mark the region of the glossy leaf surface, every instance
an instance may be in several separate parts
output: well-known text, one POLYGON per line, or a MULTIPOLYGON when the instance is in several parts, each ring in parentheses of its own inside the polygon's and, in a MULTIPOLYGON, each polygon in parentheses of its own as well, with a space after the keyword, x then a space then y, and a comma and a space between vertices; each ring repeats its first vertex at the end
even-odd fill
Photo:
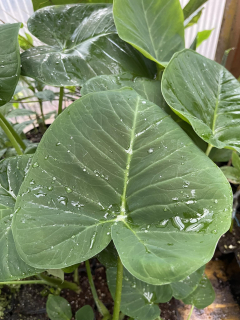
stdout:
POLYGON ((41 271, 35 269, 26 264, 18 255, 14 242, 12 232, 12 219, 14 212, 14 206, 19 189, 29 169, 32 157, 27 156, 21 156, 7 159, 0 161, 0 245, 1 249, 0 254, 0 281, 5 281, 23 278, 41 272, 41 271))
POLYGON ((13 24, 0 24, 0 41, 1 45, 0 52, 0 106, 4 105, 10 100, 14 93, 15 88, 17 85, 20 73, 20 54, 18 40, 18 34, 21 23, 15 23, 13 24))
POLYGON ((218 148, 227 148, 240 150, 240 112, 240 86, 238 82, 224 67, 213 61, 208 59, 193 51, 189 50, 183 50, 182 52, 175 54, 173 58, 164 72, 162 83, 162 91, 165 99, 173 111, 188 121, 199 136, 208 143, 218 148))
POLYGON ((48 297, 48 299, 46 305, 46 309, 48 316, 51 320, 69 320, 72 318, 72 314, 71 307, 67 300, 59 296, 55 296, 51 294, 48 297))
POLYGON ((138 75, 149 77, 153 77, 155 72, 155 67, 153 63, 145 58, 136 50, 119 38, 115 27, 112 12, 112 5, 104 4, 76 4, 78 5, 56 6, 43 8, 37 11, 28 21, 28 27, 32 34, 48 45, 33 48, 26 51, 21 55, 22 67, 22 74, 33 78, 50 85, 60 86, 73 85, 81 85, 87 80, 98 75, 105 74, 120 73, 128 71, 138 75))
POLYGON ((176 299, 181 300, 185 298, 190 295, 193 291, 195 291, 198 286, 200 281, 202 277, 204 272, 205 266, 204 266, 200 268, 183 280, 179 282, 173 283, 171 283, 171 286, 173 291, 173 295, 176 299))
POLYGON ((208 278, 204 275, 200 282, 198 287, 197 288, 193 293, 183 300, 184 303, 194 305, 197 309, 202 309, 212 304, 215 299, 215 293, 211 284, 211 283, 208 278))
POLYGON ((92 309, 89 305, 86 305, 80 309, 76 312, 75 319, 78 320, 94 320, 94 313, 92 309))
POLYGON ((88 94, 75 102, 55 120, 41 141, 33 160, 33 164, 21 188, 21 196, 18 196, 16 207, 18 212, 14 217, 14 236, 19 252, 23 259, 32 265, 49 269, 60 268, 80 262, 94 256, 105 248, 112 238, 124 265, 132 274, 141 280, 155 285, 181 280, 196 270, 211 258, 218 239, 229 228, 231 215, 232 193, 229 185, 221 171, 192 142, 182 129, 158 106, 144 99, 131 89, 123 89, 88 94))
MULTIPOLYGON (((160 315, 160 310, 158 304, 161 303, 168 302, 172 297, 172 290, 170 285, 157 286, 145 283, 137 279, 133 276, 124 268, 122 289, 121 304, 120 310, 125 314, 134 318, 134 319, 147 320, 153 320, 157 319, 160 315)), ((116 284, 117 270, 116 268, 107 268, 107 278, 108 284, 111 294, 114 299, 115 296, 116 284)))
POLYGON ((183 11, 182 11, 179 0, 115 0, 113 8, 114 18, 118 33, 121 38, 132 45, 148 58, 165 67, 174 53, 181 50, 185 47, 184 40, 183 11))
POLYGON ((78 3, 111 3, 114 1, 112 0, 41 0, 43 1, 36 0, 32 0, 34 11, 38 10, 39 9, 47 6, 58 5, 62 5, 78 3))
POLYGON ((162 95, 161 90, 161 82, 159 81, 149 79, 145 78, 136 77, 128 73, 125 73, 120 75, 104 75, 95 77, 89 80, 82 86, 81 93, 83 95, 93 92, 112 90, 120 89, 124 87, 128 87, 132 88, 140 95, 144 98, 156 104, 166 111, 166 112, 170 112, 171 110, 167 105, 162 95))

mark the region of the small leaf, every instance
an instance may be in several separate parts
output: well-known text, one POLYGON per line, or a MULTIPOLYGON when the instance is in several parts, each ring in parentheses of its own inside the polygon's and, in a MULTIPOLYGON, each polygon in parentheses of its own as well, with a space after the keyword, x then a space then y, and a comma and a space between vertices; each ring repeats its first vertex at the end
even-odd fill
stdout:
POLYGON ((47 84, 55 86, 64 86, 81 85, 87 80, 98 75, 105 74, 120 73, 128 71, 140 76, 153 77, 156 71, 156 66, 128 44, 120 39, 117 33, 113 18, 112 9, 112 4, 74 4, 66 6, 53 6, 40 9, 31 16, 28 21, 28 28, 32 34, 47 45, 32 48, 22 53, 21 57, 22 67, 21 74, 30 77, 47 84))
POLYGON ((92 309, 89 305, 86 305, 80 309, 76 312, 75 319, 78 320, 94 320, 94 313, 92 309))
POLYGON ((224 166, 220 168, 226 177, 229 181, 230 182, 234 184, 240 184, 240 171, 236 168, 229 166, 224 166))
POLYGON ((20 56, 18 40, 18 34, 21 23, 15 23, 13 24, 0 24, 0 41, 1 45, 0 50, 0 57, 1 55, 0 62, 0 106, 6 104, 12 97, 14 93, 15 88, 17 85, 20 73, 20 56))
POLYGON ((115 0, 113 8, 114 18, 118 33, 121 39, 129 43, 149 59, 154 61, 162 66, 166 66, 174 53, 184 48, 184 37, 183 14, 179 0, 115 0))
POLYGON ((185 7, 183 8, 184 18, 185 19, 186 19, 196 12, 203 4, 207 2, 207 0, 189 0, 189 1, 185 7))
POLYGON ((20 48, 24 50, 26 50, 32 48, 33 46, 31 42, 29 42, 29 40, 24 37, 23 36, 19 34, 18 36, 18 40, 20 48))
POLYGON ((203 8, 199 10, 192 15, 194 16, 191 16, 187 19, 184 21, 184 25, 186 29, 187 28, 193 26, 195 24, 197 24, 202 15, 203 9, 203 8))
POLYGON ((113 267, 117 267, 117 263, 118 255, 117 251, 112 241, 111 241, 109 245, 102 251, 97 255, 97 259, 107 268, 113 267))
MULTIPOLYGON (((155 320, 160 314, 160 310, 158 304, 161 303, 168 302, 172 297, 172 290, 170 285, 157 286, 148 284, 137 279, 132 275, 124 268, 122 288, 121 305, 120 310, 125 314, 134 318, 144 320, 155 320)), ((117 268, 107 268, 107 278, 108 284, 111 294, 114 299, 115 296, 116 284, 117 268)))
POLYGON ((72 313, 70 305, 67 300, 59 296, 55 296, 50 294, 48 297, 47 303, 46 305, 46 309, 48 316, 51 320, 70 320, 72 317, 72 313))
POLYGON ((53 99, 54 101, 55 95, 55 93, 53 91, 49 90, 43 90, 45 91, 36 92, 35 95, 37 97, 41 100, 46 101, 50 101, 50 103, 53 99))
POLYGON ((199 284, 199 285, 196 290, 183 300, 184 303, 193 305, 197 308, 199 309, 203 309, 212 304, 215 299, 215 293, 211 283, 208 278, 204 275, 199 284))
POLYGON ((217 148, 224 148, 233 149, 240 151, 240 119, 240 86, 238 82, 224 67, 213 61, 208 59, 193 51, 189 50, 183 50, 182 52, 175 54, 173 58, 164 72, 162 83, 162 92, 165 99, 174 112, 190 123, 195 131, 203 140, 217 148))
POLYGON ((204 266, 200 268, 192 274, 190 275, 185 279, 179 282, 173 283, 171 283, 171 286, 173 291, 173 295, 176 299, 181 300, 185 298, 190 295, 193 291, 195 291, 198 286, 201 279, 203 275, 205 267, 205 264, 204 266))
POLYGON ((48 274, 53 275, 53 276, 61 279, 63 283, 64 279, 64 271, 60 269, 49 269, 47 270, 46 270, 48 274))
POLYGON ((112 239, 124 265, 130 273, 140 280, 156 285, 179 281, 185 278, 211 259, 219 237, 229 229, 232 211, 232 191, 228 182, 218 167, 196 147, 183 130, 158 106, 138 95, 133 89, 125 89, 106 91, 87 94, 67 108, 54 122, 44 135, 34 156, 33 164, 21 188, 22 196, 17 198, 16 208, 18 212, 14 217, 13 225, 14 235, 19 253, 23 259, 32 265, 49 269, 62 268, 91 258, 106 248, 112 239), (32 179, 36 182, 37 188, 31 184, 32 179), (25 216, 25 223, 21 222, 25 216))
POLYGON ((215 29, 209 29, 211 30, 206 30, 199 32, 198 31, 197 38, 197 43, 196 47, 198 48, 202 43, 203 42, 207 40, 210 36, 212 32, 215 29))

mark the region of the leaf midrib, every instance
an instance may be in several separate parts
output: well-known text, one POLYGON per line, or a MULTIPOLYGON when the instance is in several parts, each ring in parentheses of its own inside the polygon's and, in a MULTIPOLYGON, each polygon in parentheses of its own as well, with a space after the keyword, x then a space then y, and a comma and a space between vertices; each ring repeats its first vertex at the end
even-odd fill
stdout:
POLYGON ((135 136, 136 124, 137 117, 139 106, 140 97, 137 97, 136 106, 134 111, 134 115, 131 133, 130 143, 128 151, 127 161, 126 163, 126 167, 124 171, 124 180, 123 193, 121 197, 122 198, 121 202, 120 215, 126 216, 126 194, 128 181, 130 168, 130 164, 132 159, 133 149, 133 145, 135 136))
POLYGON ((213 118, 212 129, 213 134, 215 134, 215 130, 216 122, 218 114, 218 109, 220 101, 220 94, 222 86, 222 81, 221 83, 222 75, 223 70, 221 70, 220 73, 219 81, 218 85, 218 89, 216 102, 214 112, 213 118))

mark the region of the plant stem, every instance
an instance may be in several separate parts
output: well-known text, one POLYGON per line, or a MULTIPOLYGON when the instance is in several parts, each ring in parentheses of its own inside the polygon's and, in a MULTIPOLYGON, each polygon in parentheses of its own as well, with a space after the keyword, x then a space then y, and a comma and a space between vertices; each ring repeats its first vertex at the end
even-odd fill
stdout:
POLYGON ((0 282, 0 285, 4 285, 19 284, 45 284, 47 283, 43 280, 24 280, 22 281, 14 281, 0 282))
POLYGON ((207 149, 205 153, 208 157, 213 147, 213 145, 209 144, 208 145, 207 149))
POLYGON ((58 116, 62 111, 62 107, 63 99, 64 91, 64 87, 60 87, 59 99, 58 112, 58 116))
POLYGON ((117 271, 116 288, 115 294, 114 305, 113 317, 112 320, 119 320, 119 316, 121 301, 122 288, 123 274, 123 266, 121 261, 119 257, 118 256, 117 271))
POLYGON ((188 320, 190 320, 191 317, 194 309, 194 305, 192 305, 189 315, 187 319, 188 320))
POLYGON ((104 318, 104 319, 108 319, 110 316, 109 312, 102 302, 99 300, 95 286, 93 280, 92 276, 91 271, 89 260, 86 260, 85 263, 87 274, 91 290, 94 300, 99 311, 104 318))
POLYGON ((43 134, 46 130, 45 117, 44 118, 43 107, 42 100, 39 99, 38 102, 39 100, 40 112, 41 110, 42 124, 42 129, 43 133, 42 131, 43 134))
POLYGON ((27 149, 20 137, 10 124, 8 122, 2 114, 0 112, 0 125, 3 130, 11 142, 16 151, 18 155, 22 155, 23 153, 20 147, 19 148, 19 144, 22 146, 23 150, 27 149), (21 141, 21 145, 20 143, 21 141), (24 145, 24 149, 23 147, 24 145))
POLYGON ((74 276, 73 276, 74 278, 74 282, 78 284, 79 286, 79 272, 77 271, 79 271, 77 267, 74 271, 74 276))
POLYGON ((156 79, 154 79, 160 81, 162 77, 162 73, 164 69, 164 68, 157 64, 157 72, 156 79))
POLYGON ((80 287, 76 284, 71 282, 65 281, 62 282, 62 281, 63 280, 50 277, 47 276, 42 273, 38 275, 39 278, 45 282, 45 284, 47 284, 51 286, 57 287, 61 289, 70 289, 78 293, 80 292, 80 287))

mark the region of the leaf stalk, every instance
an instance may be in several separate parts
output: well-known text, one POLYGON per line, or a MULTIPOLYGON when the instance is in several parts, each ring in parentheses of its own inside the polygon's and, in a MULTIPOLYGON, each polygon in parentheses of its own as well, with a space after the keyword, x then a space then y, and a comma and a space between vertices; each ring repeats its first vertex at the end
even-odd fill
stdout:
POLYGON ((120 257, 118 257, 117 270, 116 288, 114 303, 114 307, 113 316, 112 320, 119 320, 120 307, 121 303, 122 286, 123 276, 123 267, 122 263, 120 259, 120 257))

